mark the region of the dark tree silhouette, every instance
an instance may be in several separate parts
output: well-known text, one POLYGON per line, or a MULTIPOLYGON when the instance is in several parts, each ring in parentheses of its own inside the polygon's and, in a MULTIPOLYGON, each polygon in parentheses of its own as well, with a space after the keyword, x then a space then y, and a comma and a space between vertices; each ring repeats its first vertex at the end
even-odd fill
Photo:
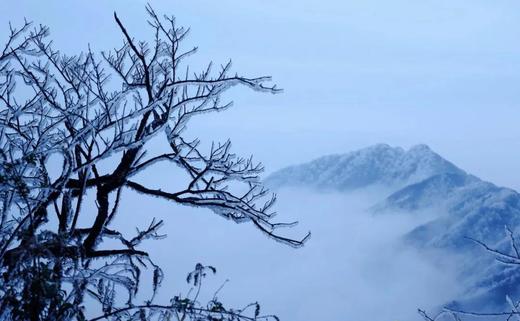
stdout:
MULTIPOLYGON (((232 86, 244 86, 259 92, 278 93, 276 86, 265 85, 271 77, 246 78, 232 73, 229 62, 214 72, 211 63, 199 73, 191 74, 185 61, 197 48, 185 51, 180 46, 190 30, 177 26, 173 17, 159 17, 151 8, 147 7, 153 39, 150 43, 136 40, 115 13, 115 23, 122 33, 123 45, 109 53, 95 54, 91 50, 75 56, 66 56, 55 50, 47 39, 48 28, 27 22, 19 29, 10 26, 10 35, 0 54, 0 279, 0 319, 5 320, 253 320, 275 318, 261 315, 257 303, 242 309, 227 309, 215 298, 207 304, 201 304, 196 297, 176 297, 161 305, 153 302, 163 274, 141 245, 142 240, 162 238, 159 230, 163 222, 150 218, 151 224, 134 235, 123 235, 122 231, 112 228, 122 195, 127 190, 165 199, 174 203, 202 207, 236 223, 249 222, 272 239, 294 247, 302 246, 310 234, 299 240, 280 235, 276 230, 295 223, 274 223, 271 209, 276 199, 260 184, 258 176, 264 168, 249 158, 241 158, 230 152, 230 142, 212 144, 205 152, 197 140, 185 137, 184 130, 191 118, 204 113, 223 111, 232 104, 221 101, 221 95, 232 86), (159 162, 166 162, 181 169, 186 177, 186 187, 175 191, 145 185, 135 178, 159 162), (143 302, 135 302, 144 268, 152 271, 153 295, 143 302), (150 139, 161 134, 166 151, 156 154, 148 148, 150 139), (108 238, 118 241, 119 247, 107 245, 108 238), (50 175, 53 169, 60 169, 57 175, 50 175), (91 222, 82 227, 79 222, 91 222)), ((198 264, 187 280, 197 289, 206 273, 215 271, 213 267, 198 264)), ((135 213, 118 213, 123 218, 135 213)))

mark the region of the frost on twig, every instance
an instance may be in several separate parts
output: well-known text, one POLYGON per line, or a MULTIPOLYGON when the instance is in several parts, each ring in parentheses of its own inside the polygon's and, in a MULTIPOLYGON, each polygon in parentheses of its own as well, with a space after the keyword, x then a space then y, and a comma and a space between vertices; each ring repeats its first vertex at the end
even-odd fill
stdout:
POLYGON ((92 319, 137 320, 156 318, 165 320, 174 316, 181 320, 199 319, 204 316, 220 320, 257 320, 259 307, 249 318, 240 311, 227 310, 217 301, 210 307, 201 307, 194 299, 178 298, 163 307, 152 303, 163 277, 162 271, 142 247, 141 241, 165 237, 160 231, 163 222, 150 218, 151 224, 137 230, 135 235, 126 235, 112 227, 114 221, 132 213, 118 213, 123 194, 131 190, 149 196, 164 198, 174 203, 205 208, 236 223, 249 222, 274 240, 296 247, 302 246, 311 234, 296 240, 279 234, 278 228, 292 226, 293 222, 275 222, 272 208, 276 198, 260 184, 259 176, 263 170, 262 165, 232 153, 230 142, 213 143, 208 150, 202 149, 198 139, 186 138, 185 129, 192 118, 204 113, 223 111, 232 105, 221 97, 230 87, 243 86, 259 92, 278 93, 279 89, 268 84, 271 78, 266 76, 251 78, 232 73, 230 61, 216 69, 211 62, 199 72, 192 72, 186 63, 197 48, 184 50, 181 45, 190 29, 178 27, 172 17, 161 18, 148 6, 149 24, 154 40, 146 42, 136 40, 119 17, 114 13, 115 23, 122 35, 123 44, 111 51, 97 54, 89 50, 76 56, 67 56, 55 49, 47 38, 49 29, 26 22, 18 29, 10 26, 8 41, 0 50, 0 256, 0 320, 15 320, 26 312, 29 320, 85 320, 84 300, 87 296, 98 303, 103 316, 92 319), (188 181, 183 189, 171 191, 166 187, 146 186, 135 178, 159 162, 167 162, 181 169, 188 181), (143 305, 135 302, 142 274, 147 269, 153 270, 153 295, 143 305), (166 153, 153 154, 147 147, 153 137, 162 137, 166 153), (102 247, 108 239, 116 240, 119 245, 109 249, 102 247), (85 212, 86 203, 95 201, 96 212, 85 212), (127 294, 123 306, 119 295, 122 291, 127 294), (241 193, 231 191, 239 184, 241 193), (80 222, 90 222, 88 226, 79 226, 80 222))

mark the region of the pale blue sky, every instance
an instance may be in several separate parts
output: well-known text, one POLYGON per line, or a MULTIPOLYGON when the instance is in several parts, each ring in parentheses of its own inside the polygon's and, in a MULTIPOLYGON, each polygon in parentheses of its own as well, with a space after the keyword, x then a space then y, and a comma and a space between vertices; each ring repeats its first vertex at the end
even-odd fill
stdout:
MULTIPOLYGON (((267 165, 268 171, 328 153, 338 153, 380 142, 406 147, 418 143, 425 143, 463 168, 487 180, 520 189, 520 130, 518 126, 520 97, 520 2, 508 0, 430 0, 418 1, 408 0, 386 1, 377 0, 265 1, 190 1, 163 0, 150 2, 159 12, 176 14, 179 23, 193 27, 191 41, 200 47, 195 66, 211 58, 220 63, 232 57, 236 70, 251 75, 270 74, 286 92, 275 97, 235 90, 236 109, 217 116, 218 124, 205 119, 192 128, 213 138, 232 138, 237 149, 247 154, 253 153, 267 165)), ((149 37, 144 20, 144 1, 56 1, 5 1, 0 4, 0 36, 5 36, 7 21, 20 22, 23 16, 50 26, 57 46, 72 52, 91 44, 94 49, 108 49, 121 38, 112 20, 112 11, 116 9, 136 37, 149 37)))

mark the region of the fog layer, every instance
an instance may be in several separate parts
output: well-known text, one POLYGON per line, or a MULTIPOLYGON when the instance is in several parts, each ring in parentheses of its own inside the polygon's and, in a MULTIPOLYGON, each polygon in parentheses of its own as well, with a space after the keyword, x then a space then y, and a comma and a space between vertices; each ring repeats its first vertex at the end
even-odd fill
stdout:
MULTIPOLYGON (((181 292, 187 294, 188 288, 183 277, 197 262, 214 265, 218 270, 217 275, 206 280, 204 299, 210 298, 225 281, 229 280, 217 295, 223 302, 239 307, 258 299, 266 313, 275 313, 284 320, 394 320, 405 321, 418 319, 417 307, 430 309, 457 296, 459 289, 453 268, 446 257, 438 257, 434 254, 421 252, 401 244, 400 237, 420 222, 418 218, 404 215, 373 216, 363 210, 375 201, 368 193, 344 194, 325 194, 300 190, 282 190, 279 194, 278 210, 281 214, 279 220, 299 219, 301 223, 297 228, 287 230, 288 235, 303 236, 309 228, 313 233, 311 239, 304 248, 294 249, 270 240, 250 225, 236 225, 205 210, 173 206, 168 203, 152 199, 133 203, 131 208, 122 208, 122 213, 135 213, 119 220, 127 228, 144 221, 138 219, 154 214, 166 221, 163 232, 169 234, 167 239, 146 244, 151 248, 151 254, 165 270, 166 279, 161 289, 161 299, 166 299, 181 292), (149 213, 152 207, 155 213, 149 213)), ((125 197, 136 197, 132 193, 125 197)))

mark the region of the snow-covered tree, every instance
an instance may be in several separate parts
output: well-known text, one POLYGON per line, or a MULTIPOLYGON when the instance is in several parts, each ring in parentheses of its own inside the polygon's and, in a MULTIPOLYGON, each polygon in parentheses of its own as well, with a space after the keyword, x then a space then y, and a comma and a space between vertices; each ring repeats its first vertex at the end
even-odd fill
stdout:
MULTIPOLYGON (((144 268, 151 271, 154 294, 161 281, 163 273, 141 245, 142 240, 161 238, 159 230, 163 222, 150 217, 150 224, 133 235, 126 235, 113 227, 124 190, 135 190, 141 197, 154 196, 176 203, 205 208, 231 221, 251 223, 270 238, 295 247, 303 246, 309 235, 299 240, 280 235, 276 229, 293 223, 274 223, 272 209, 275 199, 259 182, 258 176, 263 170, 261 165, 231 153, 229 142, 214 143, 205 150, 197 140, 186 137, 185 128, 190 120, 200 114, 225 110, 231 103, 221 101, 221 95, 233 86, 243 86, 259 92, 278 93, 278 88, 266 84, 271 77, 248 78, 232 73, 230 63, 214 69, 211 63, 199 73, 189 73, 187 60, 197 49, 183 50, 181 45, 189 30, 175 25, 174 17, 160 17, 147 6, 148 20, 153 41, 136 41, 115 13, 115 22, 122 34, 123 45, 110 52, 98 54, 90 50, 75 56, 67 56, 54 49, 48 39, 48 28, 27 22, 19 28, 10 27, 10 35, 0 55, 0 320, 254 320, 276 318, 261 315, 257 303, 243 309, 227 309, 216 299, 204 305, 191 297, 176 297, 165 303, 154 303, 154 295, 143 302, 135 302, 144 268), (166 162, 181 169, 186 174, 186 186, 179 190, 147 186, 135 178, 159 162, 166 162), (154 154, 149 143, 153 137, 162 140, 166 151, 154 154), (86 310, 86 300, 97 303, 97 308, 86 310), (119 247, 107 246, 106 239, 117 240, 119 247), (92 222, 82 227, 78 222, 92 222)), ((215 268, 198 264, 187 280, 198 288, 203 277, 215 268)), ((135 213, 119 213, 119 219, 135 213)))

